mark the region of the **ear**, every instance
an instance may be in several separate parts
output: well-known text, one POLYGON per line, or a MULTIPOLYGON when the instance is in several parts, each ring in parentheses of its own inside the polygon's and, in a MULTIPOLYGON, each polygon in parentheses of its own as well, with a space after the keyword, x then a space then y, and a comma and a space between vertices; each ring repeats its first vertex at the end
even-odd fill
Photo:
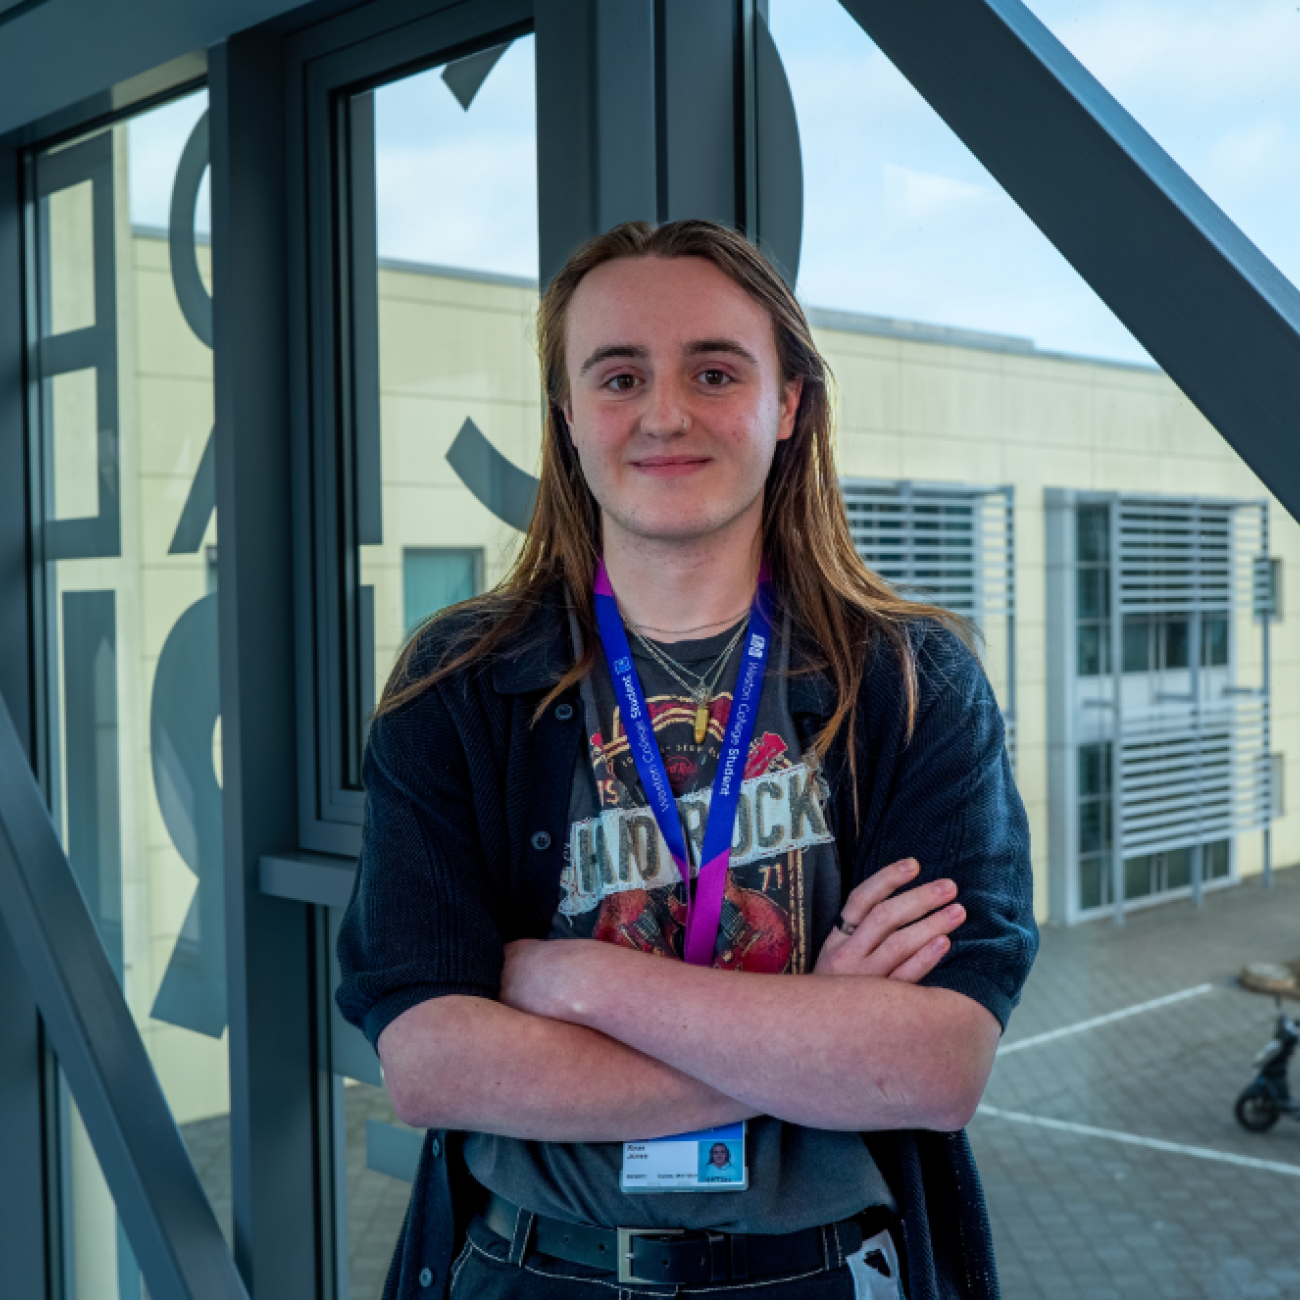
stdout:
POLYGON ((796 377, 785 384, 782 394, 778 433, 777 437, 778 441, 789 439, 793 435, 799 404, 802 396, 804 381, 802 377, 796 377))

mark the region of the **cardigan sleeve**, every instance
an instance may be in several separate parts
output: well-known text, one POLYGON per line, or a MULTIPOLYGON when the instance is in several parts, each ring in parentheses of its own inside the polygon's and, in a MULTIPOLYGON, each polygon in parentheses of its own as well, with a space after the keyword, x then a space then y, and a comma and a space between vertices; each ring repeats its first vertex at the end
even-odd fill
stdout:
POLYGON ((381 1031, 404 1011, 421 1002, 444 995, 498 996, 504 946, 493 915, 484 855, 477 834, 468 766, 456 728, 436 690, 403 709, 374 719, 362 770, 367 795, 360 860, 353 894, 340 928, 338 944, 341 978, 336 996, 341 1013, 376 1045, 381 1031))
POLYGON ((1037 952, 1038 938, 1033 909, 1029 828, 1007 755, 1002 717, 990 685, 976 657, 951 633, 927 623, 916 638, 918 689, 916 724, 910 741, 893 746, 893 776, 875 833, 864 846, 868 856, 862 878, 903 857, 914 857, 921 863, 920 883, 945 877, 953 879, 968 917, 953 935, 951 951, 922 984, 961 992, 984 1005, 1005 1028, 1037 952))

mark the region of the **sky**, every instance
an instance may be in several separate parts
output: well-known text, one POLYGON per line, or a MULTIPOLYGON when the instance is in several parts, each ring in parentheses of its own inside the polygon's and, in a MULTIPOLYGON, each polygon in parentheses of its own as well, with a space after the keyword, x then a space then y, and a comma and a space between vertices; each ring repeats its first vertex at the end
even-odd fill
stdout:
MULTIPOLYGON (((811 305, 1021 336, 1048 350, 1141 362, 1149 360, 1139 345, 843 10, 838 0, 770 0, 772 30, 791 84, 803 147, 805 220, 798 292, 811 305)), ((1030 0, 1029 7, 1283 271, 1300 282, 1300 242, 1293 227, 1300 187, 1300 13, 1295 0, 1030 0)), ((376 92, 380 255, 534 277, 537 259, 533 40, 516 40, 489 76, 466 113, 433 69, 376 92)), ((131 127, 131 212, 136 222, 165 226, 176 160, 207 98, 201 94, 135 119, 131 127)), ((198 227, 206 229, 206 182, 198 227)))

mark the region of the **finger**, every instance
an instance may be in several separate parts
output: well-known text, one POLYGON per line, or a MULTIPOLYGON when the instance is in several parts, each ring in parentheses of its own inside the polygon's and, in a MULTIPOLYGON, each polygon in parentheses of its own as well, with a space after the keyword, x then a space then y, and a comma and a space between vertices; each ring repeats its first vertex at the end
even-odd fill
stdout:
POLYGON ((888 975, 937 937, 947 937, 966 920, 965 909, 959 904, 954 904, 892 934, 864 963, 862 968, 865 974, 888 975))
POLYGON ((947 936, 942 936, 933 939, 901 965, 891 972, 888 978, 902 982, 917 983, 932 971, 947 953, 952 945, 947 936))
POLYGON ((957 891, 955 882, 945 879, 918 886, 881 902, 867 915, 851 938, 862 957, 880 947, 892 934, 949 903, 955 898, 957 891))
POLYGON ((860 924, 870 911, 900 887, 916 877, 921 867, 915 859, 908 858, 885 867, 854 888, 846 899, 842 912, 843 919, 855 926, 860 924))

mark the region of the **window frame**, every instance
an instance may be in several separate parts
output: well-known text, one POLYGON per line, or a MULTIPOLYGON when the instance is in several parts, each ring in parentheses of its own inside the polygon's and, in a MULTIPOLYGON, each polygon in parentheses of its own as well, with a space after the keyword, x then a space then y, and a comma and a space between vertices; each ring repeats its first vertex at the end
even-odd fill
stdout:
POLYGON ((289 137, 301 143, 301 157, 290 183, 290 245, 301 251, 291 267, 291 406, 295 464, 306 472, 295 474, 295 525, 299 828, 301 850, 354 857, 359 853, 364 791, 347 780, 345 755, 353 722, 346 716, 348 674, 358 672, 362 649, 348 650, 347 566, 355 541, 345 499, 356 494, 348 464, 357 415, 350 390, 359 384, 355 366, 369 363, 357 331, 368 327, 349 298, 345 186, 366 181, 352 173, 367 163, 349 150, 346 98, 533 31, 532 0, 482 0, 459 4, 448 1, 417 10, 409 3, 385 5, 363 31, 356 12, 309 30, 288 44, 289 137))

